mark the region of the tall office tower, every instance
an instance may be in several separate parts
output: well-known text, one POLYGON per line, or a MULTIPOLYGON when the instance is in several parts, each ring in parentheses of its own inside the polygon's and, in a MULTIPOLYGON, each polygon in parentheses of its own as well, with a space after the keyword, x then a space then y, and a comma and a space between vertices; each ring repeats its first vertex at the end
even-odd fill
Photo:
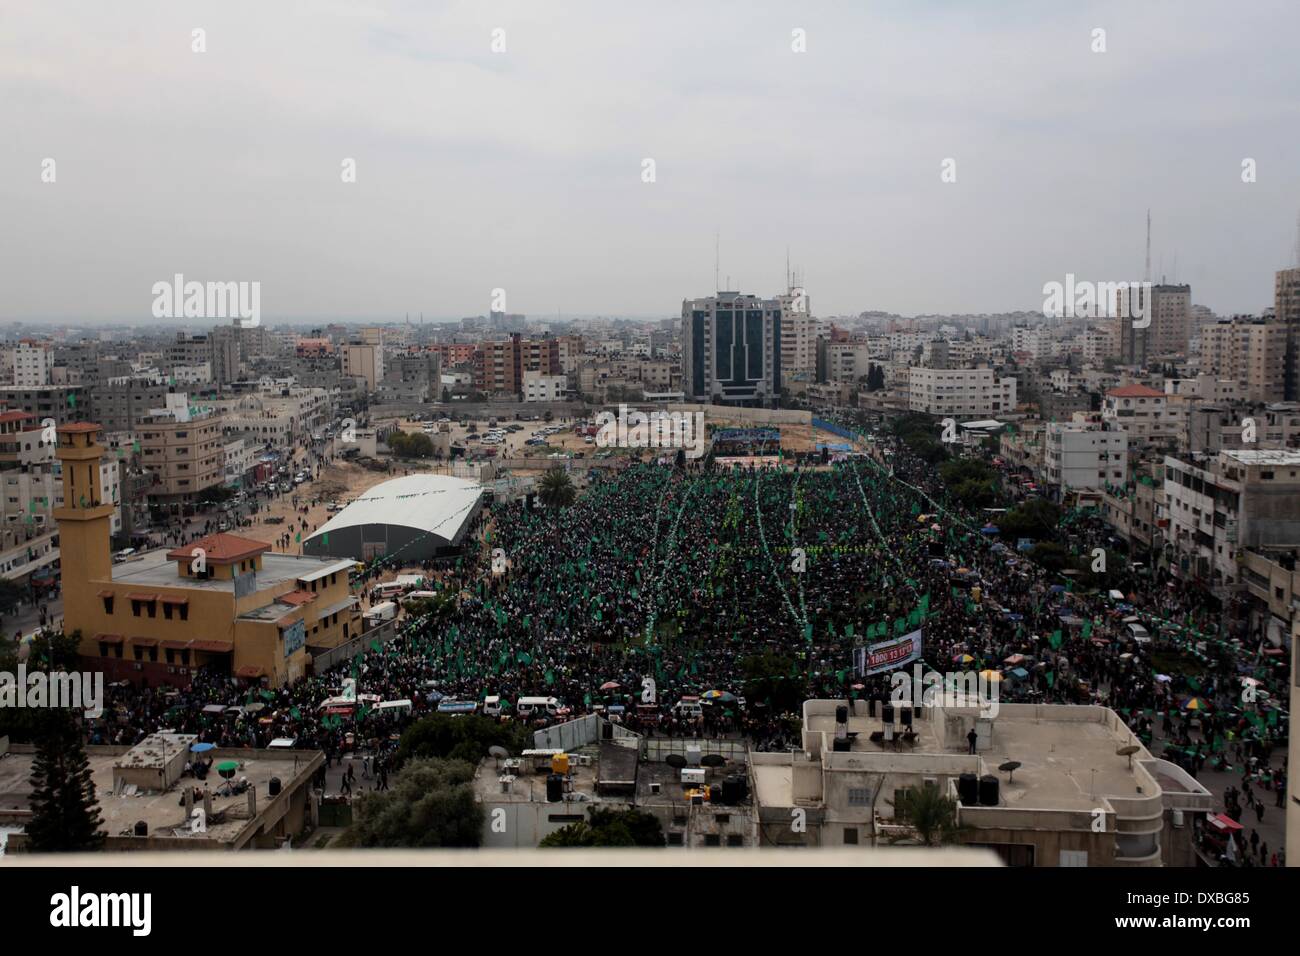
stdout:
POLYGON ((781 360, 783 327, 781 301, 728 291, 707 298, 682 301, 682 328, 683 389, 689 398, 698 402, 754 406, 772 405, 780 394, 782 378, 781 360))
POLYGON ((1191 332, 1191 302, 1189 285, 1153 284, 1149 290, 1149 302, 1146 288, 1139 286, 1118 289, 1116 304, 1115 325, 1120 364, 1145 366, 1149 359, 1187 353, 1191 332), (1133 316, 1139 314, 1144 325, 1138 325, 1133 316))
POLYGON ((1191 328, 1191 298, 1189 285, 1171 285, 1161 284, 1152 286, 1152 345, 1153 355, 1164 356, 1187 354, 1191 328))
POLYGON ((1291 268, 1278 271, 1275 278, 1275 319, 1287 327, 1286 371, 1286 401, 1300 401, 1300 268, 1291 268))

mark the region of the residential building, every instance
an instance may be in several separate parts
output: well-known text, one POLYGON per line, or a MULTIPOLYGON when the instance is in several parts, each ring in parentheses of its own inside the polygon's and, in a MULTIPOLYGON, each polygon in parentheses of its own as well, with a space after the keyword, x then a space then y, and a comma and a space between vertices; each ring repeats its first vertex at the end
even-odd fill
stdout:
POLYGON ((1072 490, 1096 490, 1111 485, 1123 485, 1127 480, 1128 467, 1127 436, 1122 430, 1106 430, 1096 425, 1078 422, 1054 423, 1047 424, 1045 435, 1045 480, 1059 499, 1072 490))
POLYGON ((1016 407, 1016 378, 1000 377, 990 368, 960 369, 932 369, 914 366, 909 368, 909 406, 912 410, 934 415, 992 418, 1014 411, 1016 407))

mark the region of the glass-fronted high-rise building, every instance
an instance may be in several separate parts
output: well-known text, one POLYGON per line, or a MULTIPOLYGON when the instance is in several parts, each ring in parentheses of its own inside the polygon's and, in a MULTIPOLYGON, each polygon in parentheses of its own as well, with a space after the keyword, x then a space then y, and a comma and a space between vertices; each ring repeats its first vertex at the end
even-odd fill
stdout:
POLYGON ((773 406, 781 390, 782 307, 780 301, 732 292, 720 292, 714 297, 683 301, 682 320, 683 389, 689 400, 703 403, 754 406, 773 406))

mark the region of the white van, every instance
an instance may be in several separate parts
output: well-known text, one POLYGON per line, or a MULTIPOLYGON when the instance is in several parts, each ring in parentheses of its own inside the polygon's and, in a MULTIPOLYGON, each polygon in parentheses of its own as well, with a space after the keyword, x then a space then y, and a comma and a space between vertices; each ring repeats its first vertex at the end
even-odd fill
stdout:
POLYGON ((702 705, 698 697, 689 696, 681 698, 673 708, 674 715, 679 719, 692 720, 703 718, 702 705))
POLYGON ((494 717, 501 717, 503 710, 501 699, 499 695, 492 695, 485 698, 482 707, 482 712, 485 716, 494 717))
POLYGON ((1152 641, 1151 635, 1144 626, 1135 619, 1125 619, 1125 633, 1128 638, 1138 645, 1149 645, 1152 641))
POLYGON ((398 608, 394 602, 388 601, 375 605, 364 615, 366 620, 373 626, 379 624, 392 620, 396 617, 398 608))
POLYGON ((407 589, 408 586, 398 581, 392 581, 379 584, 371 590, 381 598, 387 598, 403 594, 407 589))
POLYGON ((520 697, 516 704, 516 712, 520 718, 526 718, 534 716, 555 716, 558 712, 560 705, 556 697, 520 697))

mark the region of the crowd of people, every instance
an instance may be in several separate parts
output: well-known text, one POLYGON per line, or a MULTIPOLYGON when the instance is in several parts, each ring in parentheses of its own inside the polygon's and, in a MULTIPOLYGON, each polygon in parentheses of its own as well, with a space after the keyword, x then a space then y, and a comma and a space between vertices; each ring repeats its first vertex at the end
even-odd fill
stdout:
MULTIPOLYGON (((1001 700, 1104 704, 1116 710, 1147 745, 1196 775, 1205 767, 1242 769, 1243 789, 1283 785, 1270 750, 1286 732, 1284 668, 1260 653, 1262 635, 1231 628, 1210 595, 1160 573, 1124 565, 1102 589, 1085 589, 1040 567, 950 500, 937 473, 891 437, 881 433, 870 454, 828 464, 809 457, 772 470, 722 469, 707 459, 669 464, 633 462, 596 480, 568 508, 529 507, 527 500, 502 502, 480 517, 465 554, 452 565, 426 567, 427 585, 446 600, 400 622, 396 637, 324 672, 272 690, 214 674, 198 673, 189 689, 114 687, 109 710, 93 729, 96 741, 124 744, 164 725, 223 747, 262 747, 279 736, 325 751, 330 760, 361 752, 387 771, 402 728, 447 701, 546 695, 564 703, 560 719, 600 711, 643 733, 745 735, 756 748, 784 749, 798 741, 797 708, 805 697, 884 697, 889 675, 854 674, 853 649, 865 642, 920 629, 926 666, 937 671, 997 669, 1001 700), (320 707, 349 676, 365 694, 412 704, 394 715, 361 707, 345 718, 320 707), (1139 616, 1157 639, 1154 645, 1130 640, 1122 621, 1139 616), (672 706, 682 697, 705 695, 704 717, 685 716, 672 706), (498 548, 506 557, 504 570, 489 559, 498 548), (1152 657, 1161 648, 1163 674, 1152 657)), ((1076 550, 1110 545, 1106 527, 1092 515, 1075 514, 1068 531, 1076 550)), ((362 593, 402 564, 400 558, 374 563, 355 584, 362 593)))

